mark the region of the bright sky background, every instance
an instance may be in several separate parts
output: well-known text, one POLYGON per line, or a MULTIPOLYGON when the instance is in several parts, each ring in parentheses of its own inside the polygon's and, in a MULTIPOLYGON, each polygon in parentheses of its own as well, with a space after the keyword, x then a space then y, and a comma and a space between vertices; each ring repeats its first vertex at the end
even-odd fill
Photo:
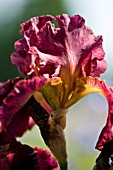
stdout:
POLYGON ((19 13, 23 10, 26 3, 26 0, 9 0, 3 1, 5 0, 0 0, 0 24, 5 24, 5 22, 6 22, 10 21, 9 22, 17 16, 18 16, 19 13))

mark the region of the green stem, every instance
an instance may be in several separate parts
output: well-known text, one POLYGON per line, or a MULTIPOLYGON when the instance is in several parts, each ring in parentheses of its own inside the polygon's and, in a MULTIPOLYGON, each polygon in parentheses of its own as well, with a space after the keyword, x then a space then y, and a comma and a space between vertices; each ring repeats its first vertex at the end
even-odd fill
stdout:
POLYGON ((51 115, 54 116, 50 118, 50 116, 47 112, 48 111, 44 110, 40 104, 36 102, 37 101, 33 98, 35 97, 31 97, 29 101, 27 102, 26 106, 30 107, 29 108, 29 113, 32 117, 36 123, 39 127, 41 132, 41 134, 47 146, 48 146, 55 157, 57 159, 60 166, 60 170, 68 170, 67 163, 67 162, 66 143, 64 131, 64 129, 66 125, 66 115, 67 109, 61 109, 54 111, 51 115))
POLYGON ((60 170, 68 170, 68 163, 66 162, 62 162, 64 163, 59 163, 60 165, 60 170))

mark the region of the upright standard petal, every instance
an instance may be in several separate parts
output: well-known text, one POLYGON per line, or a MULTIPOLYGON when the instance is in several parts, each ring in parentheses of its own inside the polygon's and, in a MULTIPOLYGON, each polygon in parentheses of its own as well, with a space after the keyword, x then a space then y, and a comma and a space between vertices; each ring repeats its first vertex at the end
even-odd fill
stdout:
POLYGON ((24 37, 23 39, 16 41, 15 46, 16 52, 11 55, 11 59, 12 63, 17 65, 20 71, 20 73, 28 75, 32 73, 36 74, 36 72, 42 75, 47 74, 50 76, 55 76, 55 73, 59 74, 61 67, 64 67, 65 75, 63 76, 72 75, 76 71, 77 77, 84 75, 90 76, 91 75, 95 76, 99 75, 104 72, 106 68, 106 64, 104 60, 104 52, 102 46, 102 37, 94 35, 91 29, 85 26, 85 20, 81 16, 77 15, 69 17, 68 15, 64 14, 59 16, 49 16, 51 15, 45 16, 35 17, 20 25, 22 28, 21 33, 24 37), (59 27, 54 28, 56 27, 52 22, 53 19, 57 23, 59 27), (57 67, 60 69, 56 71, 57 67), (101 60, 102 64, 99 64, 101 60), (98 68, 97 70, 96 72, 96 68, 98 68))

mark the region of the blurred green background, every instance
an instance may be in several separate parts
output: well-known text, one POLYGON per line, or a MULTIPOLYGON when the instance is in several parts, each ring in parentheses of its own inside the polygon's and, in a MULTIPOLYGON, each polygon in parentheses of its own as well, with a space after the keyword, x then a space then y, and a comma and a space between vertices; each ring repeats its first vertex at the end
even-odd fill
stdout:
MULTIPOLYGON (((86 24, 94 30, 95 34, 102 34, 104 39, 104 43, 103 43, 106 54, 106 58, 108 62, 108 69, 102 78, 104 78, 109 84, 113 85, 112 72, 113 52, 112 48, 113 40, 113 22, 112 18, 113 14, 112 9, 113 4, 112 0, 109 0, 109 3, 105 1, 91 0, 93 1, 87 0, 31 0, 11 0, 3 1, 5 0, 0 0, 0 62, 0 81, 5 81, 10 78, 10 79, 19 76, 16 66, 13 66, 10 62, 10 55, 14 50, 14 42, 22 37, 19 33, 20 29, 20 24, 34 16, 50 14, 54 15, 58 15, 62 13, 66 13, 69 15, 79 14, 83 16, 86 20, 86 24)), ((107 115, 107 102, 101 96, 96 94, 92 94, 87 96, 71 108, 70 109, 67 115, 67 124, 66 133, 68 153, 69 170, 90 170, 93 166, 96 158, 99 152, 95 150, 96 141, 97 141, 99 133, 104 125, 107 115)), ((32 146, 38 145, 38 146, 46 148, 45 144, 41 138, 38 127, 34 127, 31 131, 26 133, 20 140, 24 143, 30 144, 32 146)))

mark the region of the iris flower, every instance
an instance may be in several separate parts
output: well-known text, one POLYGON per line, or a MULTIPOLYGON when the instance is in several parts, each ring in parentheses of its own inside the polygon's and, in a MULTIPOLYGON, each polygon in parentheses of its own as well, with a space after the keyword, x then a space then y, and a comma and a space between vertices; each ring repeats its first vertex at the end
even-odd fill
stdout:
POLYGON ((10 122, 17 114, 22 116, 28 112, 29 117, 32 117, 35 122, 39 127, 43 138, 45 142, 59 162, 61 169, 67 169, 67 164, 66 143, 64 133, 63 131, 66 125, 66 113, 68 112, 68 108, 80 100, 84 96, 95 92, 101 94, 107 99, 109 107, 109 112, 106 124, 101 133, 96 146, 97 149, 101 150, 106 143, 112 140, 113 128, 112 126, 113 100, 112 94, 113 88, 107 85, 104 80, 99 79, 100 75, 105 72, 107 66, 104 58, 105 54, 102 45, 102 36, 95 36, 92 30, 85 25, 85 19, 78 15, 70 16, 64 14, 57 16, 51 16, 51 15, 35 17, 21 24, 21 30, 20 32, 23 38, 15 42, 15 52, 11 54, 11 62, 17 66, 19 71, 23 76, 27 76, 27 79, 19 80, 13 87, 13 88, 5 98, 2 106, 4 111, 1 115, 1 131, 7 129, 7 127, 10 122), (44 111, 40 114, 41 109, 44 111))

